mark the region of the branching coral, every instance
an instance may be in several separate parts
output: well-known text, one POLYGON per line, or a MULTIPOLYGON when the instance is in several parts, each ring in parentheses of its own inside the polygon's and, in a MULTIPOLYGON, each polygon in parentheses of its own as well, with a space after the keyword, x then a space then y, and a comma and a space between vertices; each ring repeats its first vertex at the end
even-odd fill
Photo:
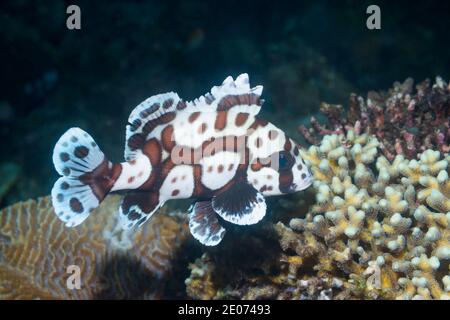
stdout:
POLYGON ((330 277, 321 277, 308 272, 300 274, 300 270, 312 267, 308 255, 313 252, 307 250, 300 252, 296 255, 288 248, 291 240, 297 244, 301 241, 292 230, 280 224, 274 225, 269 223, 264 225, 259 229, 244 233, 238 232, 224 240, 223 247, 204 253, 201 258, 190 264, 191 274, 186 281, 187 295, 195 299, 247 299, 251 300, 262 299, 333 299, 334 290, 341 290, 343 283, 338 278, 330 277), (239 250, 232 249, 239 246, 239 250), (283 237, 278 233, 283 233, 283 237))
POLYGON ((366 133, 375 135, 379 141, 381 151, 390 162, 398 155, 403 155, 407 158, 412 159, 427 149, 431 149, 446 153, 450 152, 450 86, 438 76, 432 87, 428 80, 416 85, 417 90, 413 92, 413 79, 408 79, 403 83, 395 83, 393 88, 387 93, 369 92, 367 100, 355 94, 351 94, 347 113, 342 106, 322 103, 321 111, 327 118, 327 123, 321 125, 315 117, 311 118, 311 127, 300 126, 299 130, 307 141, 312 144, 318 144, 323 135, 347 133, 350 129, 357 134, 366 133))
POLYGON ((164 289, 171 266, 177 252, 184 243, 188 235, 187 223, 178 217, 159 214, 143 228, 132 234, 124 234, 117 229, 116 221, 119 196, 110 196, 84 224, 76 228, 66 228, 55 215, 48 197, 16 204, 0 211, 0 299, 82 299, 105 298, 157 298, 164 294, 164 289), (79 266, 81 273, 81 289, 70 289, 66 284, 73 272, 67 269, 71 265, 79 266))
MULTIPOLYGON (((380 154, 378 138, 366 134, 358 135, 349 129, 346 135, 326 135, 319 146, 313 146, 301 154, 312 170, 315 180, 313 187, 316 200, 304 218, 292 218, 287 226, 281 222, 274 224, 267 223, 262 234, 246 235, 246 239, 240 239, 241 243, 253 243, 248 252, 260 252, 266 257, 261 264, 254 264, 254 269, 246 269, 230 278, 229 268, 226 261, 244 261, 229 256, 226 243, 221 252, 208 252, 191 266, 191 276, 187 281, 188 294, 193 297, 224 298, 271 298, 290 299, 321 298, 346 299, 350 298, 381 299, 449 299, 450 207, 449 155, 443 156, 439 151, 425 150, 417 160, 408 160, 399 154, 392 162, 380 154), (262 245, 257 242, 262 236, 266 240, 262 245)), ((240 245, 240 251, 245 250, 246 245, 240 245)))
POLYGON ((450 226, 450 181, 448 177, 450 157, 443 158, 438 151, 427 150, 421 154, 419 160, 407 160, 398 154, 391 163, 383 156, 377 156, 378 139, 367 135, 354 135, 351 130, 346 134, 325 136, 319 147, 312 146, 303 155, 313 171, 315 178, 314 186, 317 191, 316 203, 304 219, 292 219, 290 225, 294 230, 309 232, 326 242, 329 250, 337 250, 336 257, 344 255, 341 262, 350 273, 359 274, 379 271, 381 277, 386 276, 386 281, 381 281, 377 289, 387 289, 397 298, 449 298, 443 278, 449 274, 450 226))

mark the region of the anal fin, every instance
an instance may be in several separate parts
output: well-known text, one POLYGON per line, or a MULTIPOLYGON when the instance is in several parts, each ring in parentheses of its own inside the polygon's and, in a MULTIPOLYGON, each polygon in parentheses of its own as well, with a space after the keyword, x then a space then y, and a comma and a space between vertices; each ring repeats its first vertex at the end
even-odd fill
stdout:
POLYGON ((251 185, 242 181, 243 182, 238 182, 230 188, 214 197, 212 200, 212 207, 217 214, 226 221, 239 225, 250 225, 258 223, 266 214, 266 203, 263 195, 251 185))
POLYGON ((223 238, 225 233, 225 229, 220 225, 216 214, 211 205, 211 201, 201 201, 196 203, 190 208, 189 217, 189 226, 191 233, 196 240, 200 241, 203 245, 210 246, 214 246, 221 242, 223 238))
POLYGON ((120 206, 119 212, 120 216, 119 220, 122 227, 124 230, 130 229, 136 226, 140 226, 148 220, 163 204, 159 201, 157 193, 151 192, 129 192, 124 197, 120 206))

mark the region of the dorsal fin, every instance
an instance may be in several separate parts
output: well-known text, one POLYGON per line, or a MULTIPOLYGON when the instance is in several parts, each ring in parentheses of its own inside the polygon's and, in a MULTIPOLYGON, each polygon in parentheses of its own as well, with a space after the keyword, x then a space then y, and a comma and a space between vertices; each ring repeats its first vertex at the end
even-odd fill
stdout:
POLYGON ((169 122, 174 116, 176 111, 193 112, 210 112, 234 110, 237 112, 249 113, 255 115, 259 112, 264 100, 260 98, 263 89, 262 85, 250 88, 248 74, 245 73, 238 76, 235 81, 230 75, 223 81, 222 85, 212 87, 210 92, 190 102, 185 102, 179 98, 178 94, 171 92, 155 95, 147 99, 136 107, 130 114, 126 128, 126 134, 125 157, 127 161, 134 159, 137 154, 141 152, 141 148, 149 137, 149 135, 156 126, 169 122))
POLYGON ((194 100, 187 103, 186 109, 191 112, 202 111, 227 111, 233 108, 240 112, 246 112, 256 114, 260 111, 260 108, 264 101, 261 97, 263 86, 260 85, 250 88, 248 73, 243 73, 234 80, 231 76, 227 77, 220 86, 215 86, 211 88, 210 92, 194 100))
POLYGON ((125 159, 128 161, 133 159, 136 157, 136 153, 140 152, 140 148, 145 142, 149 133, 152 131, 155 126, 162 123, 170 118, 177 109, 180 110, 185 108, 186 103, 179 98, 178 94, 171 92, 152 96, 141 103, 131 112, 126 129, 125 159))

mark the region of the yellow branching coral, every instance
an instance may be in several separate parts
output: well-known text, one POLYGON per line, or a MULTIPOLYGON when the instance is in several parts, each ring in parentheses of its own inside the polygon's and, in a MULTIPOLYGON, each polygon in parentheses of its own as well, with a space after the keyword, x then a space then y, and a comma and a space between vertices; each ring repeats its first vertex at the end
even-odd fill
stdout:
POLYGON ((302 151, 302 155, 311 168, 315 179, 316 203, 304 219, 292 219, 290 225, 294 230, 311 233, 326 243, 329 248, 335 248, 334 261, 342 262, 347 257, 347 263, 351 260, 349 272, 364 277, 368 288, 376 288, 389 291, 394 297, 402 299, 449 299, 450 219, 450 191, 449 168, 450 157, 441 155, 438 151, 427 150, 421 154, 418 160, 407 160, 398 155, 391 163, 379 153, 377 138, 367 135, 354 135, 350 130, 347 135, 331 135, 325 136, 320 146, 312 146, 306 151, 302 151), (367 270, 361 274, 357 274, 358 267, 367 270), (374 282, 372 277, 377 274, 379 279, 374 282))
POLYGON ((117 208, 120 196, 110 196, 83 225, 76 228, 67 228, 56 218, 49 197, 19 203, 0 211, 0 299, 82 299, 105 298, 158 298, 163 294, 169 271, 176 253, 188 235, 188 229, 185 221, 177 217, 164 214, 156 215, 152 221, 135 233, 125 234, 117 228, 117 208), (79 290, 66 284, 72 274, 70 266, 79 266, 81 280, 79 290))
POLYGON ((271 223, 267 221, 252 233, 247 232, 235 237, 230 236, 219 249, 207 252, 191 266, 191 275, 186 282, 188 295, 193 298, 208 298, 335 299, 448 299, 450 295, 450 275, 449 271, 450 249, 450 194, 449 169, 450 157, 431 150, 424 151, 417 160, 407 160, 400 155, 389 161, 382 155, 377 138, 369 135, 355 135, 350 131, 345 135, 326 135, 321 144, 302 151, 302 155, 308 164, 315 178, 310 193, 303 194, 304 198, 287 202, 290 218, 297 209, 297 217, 289 220, 289 226, 282 222, 271 223), (263 252, 262 261, 256 262, 255 252, 263 252), (315 199, 309 207, 304 200, 312 195, 315 199), (239 244, 240 251, 233 250, 239 244))

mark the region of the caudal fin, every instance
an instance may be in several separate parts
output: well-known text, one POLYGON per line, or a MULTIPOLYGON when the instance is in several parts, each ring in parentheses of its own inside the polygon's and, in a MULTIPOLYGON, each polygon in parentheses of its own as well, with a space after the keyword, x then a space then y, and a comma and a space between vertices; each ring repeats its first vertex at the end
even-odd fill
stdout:
POLYGON ((71 128, 63 134, 56 144, 53 153, 53 162, 57 171, 62 177, 58 179, 54 185, 51 193, 53 206, 58 217, 69 227, 73 227, 82 223, 104 198, 110 187, 103 183, 111 164, 89 134, 79 128, 71 128), (96 179, 99 175, 101 179, 96 179))

